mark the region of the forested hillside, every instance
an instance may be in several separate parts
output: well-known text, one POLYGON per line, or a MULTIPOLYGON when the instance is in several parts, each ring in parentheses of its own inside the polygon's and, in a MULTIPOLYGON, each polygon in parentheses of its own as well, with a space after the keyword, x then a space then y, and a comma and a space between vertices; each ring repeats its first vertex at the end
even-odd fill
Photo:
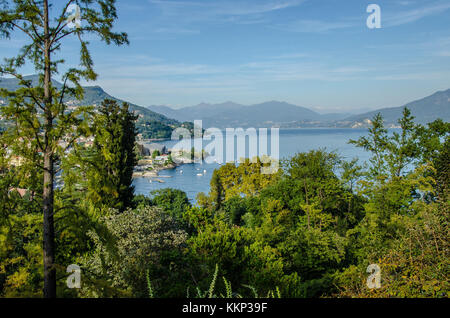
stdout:
MULTIPOLYGON (((138 132, 142 134, 144 138, 149 139, 166 138, 170 138, 173 129, 182 126, 192 129, 194 125, 186 122, 182 123, 174 119, 170 119, 165 116, 140 106, 128 103, 131 111, 133 111, 139 116, 137 120, 137 126, 138 132)), ((83 99, 79 100, 70 95, 65 97, 64 101, 69 107, 71 109, 81 106, 91 106, 98 107, 105 99, 114 100, 120 103, 126 102, 116 98, 108 94, 100 86, 87 86, 83 88, 83 99)), ((0 78, 0 87, 9 91, 15 91, 20 88, 19 81, 17 78, 0 78)), ((30 76, 25 76, 24 79, 30 82, 33 87, 40 87, 38 75, 32 75, 30 76)), ((56 89, 61 90, 63 85, 59 82, 54 80, 52 83, 56 89)), ((6 122, 0 119, 0 127, 6 127, 6 122)), ((7 103, 7 98, 1 99, 0 106, 7 103)))
POLYGON ((440 118, 446 121, 450 121, 450 89, 444 91, 440 91, 419 100, 411 102, 403 106, 386 108, 381 109, 362 114, 351 116, 343 120, 340 124, 342 125, 346 123, 354 125, 357 123, 363 123, 374 116, 378 113, 382 113, 386 126, 397 126, 397 120, 401 115, 404 107, 407 107, 416 118, 417 123, 424 124, 432 122, 438 118, 440 118))

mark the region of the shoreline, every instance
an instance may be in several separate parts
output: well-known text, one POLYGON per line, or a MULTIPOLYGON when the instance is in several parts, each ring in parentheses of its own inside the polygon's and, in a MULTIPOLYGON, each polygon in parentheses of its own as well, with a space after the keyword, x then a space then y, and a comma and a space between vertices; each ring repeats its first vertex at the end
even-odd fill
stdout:
MULTIPOLYGON (((165 170, 169 170, 176 169, 179 165, 174 163, 172 164, 168 164, 170 165, 159 167, 161 166, 156 167, 151 171, 137 171, 133 172, 133 176, 132 177, 133 179, 142 178, 147 178, 151 179, 156 178, 168 178, 170 177, 163 176, 159 176, 159 172, 165 170)), ((163 180, 156 180, 163 184, 165 182, 160 182, 163 180)))

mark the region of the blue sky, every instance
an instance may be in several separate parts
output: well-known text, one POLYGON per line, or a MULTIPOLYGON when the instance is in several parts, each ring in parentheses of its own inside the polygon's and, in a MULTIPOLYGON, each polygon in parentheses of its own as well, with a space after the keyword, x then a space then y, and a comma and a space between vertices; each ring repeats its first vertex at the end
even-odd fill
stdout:
MULTIPOLYGON (((218 103, 231 100, 242 104, 253 104, 270 100, 278 100, 312 108, 321 112, 362 112, 381 107, 398 106, 441 90, 450 88, 450 0, 240 0, 117 0, 119 18, 116 30, 128 32, 131 46, 109 47, 95 40, 91 40, 91 48, 99 78, 95 84, 101 86, 112 95, 140 105, 168 105, 173 107, 190 106, 203 102, 218 103), (367 7, 371 2, 381 6, 382 29, 370 29, 366 27, 367 7)), ((18 36, 9 41, 0 41, 0 58, 11 56, 22 43, 22 38, 18 36)), ((75 41, 68 40, 63 52, 69 65, 76 65, 78 48, 75 41)), ((33 71, 25 68, 24 73, 33 71)))

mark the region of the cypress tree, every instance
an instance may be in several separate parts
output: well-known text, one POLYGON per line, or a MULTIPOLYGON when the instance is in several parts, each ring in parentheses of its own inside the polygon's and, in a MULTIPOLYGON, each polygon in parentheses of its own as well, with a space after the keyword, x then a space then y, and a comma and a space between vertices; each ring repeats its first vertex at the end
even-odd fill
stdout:
POLYGON ((137 118, 129 109, 129 105, 125 103, 120 107, 116 101, 106 99, 101 105, 99 109, 99 113, 96 117, 94 125, 94 152, 93 169, 90 174, 89 187, 89 192, 95 205, 100 208, 113 208, 123 211, 131 205, 134 194, 134 188, 132 185, 132 178, 134 167, 137 162, 135 147, 136 131, 135 126, 135 122, 137 118))

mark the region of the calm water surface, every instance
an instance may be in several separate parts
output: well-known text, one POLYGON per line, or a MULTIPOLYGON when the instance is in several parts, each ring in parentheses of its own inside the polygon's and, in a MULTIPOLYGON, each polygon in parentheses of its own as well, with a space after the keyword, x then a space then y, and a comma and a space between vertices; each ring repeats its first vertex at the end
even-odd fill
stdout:
MULTIPOLYGON (((359 137, 367 135, 367 129, 281 129, 279 135, 279 142, 280 158, 288 158, 300 152, 305 152, 316 149, 325 148, 329 151, 335 151, 345 159, 350 160, 356 157, 362 162, 367 161, 370 155, 366 152, 347 143, 351 139, 358 139, 359 137)), ((165 188, 172 188, 179 189, 187 193, 190 200, 194 203, 196 197, 199 192, 209 192, 209 185, 210 179, 214 170, 221 167, 217 164, 189 164, 183 165, 173 170, 167 170, 161 171, 159 175, 168 177, 170 178, 159 178, 166 183, 160 183, 156 181, 145 178, 134 179, 135 193, 147 195, 153 190, 165 188)), ((170 149, 174 147, 177 143, 176 141, 167 141, 162 143, 170 149)), ((204 141, 203 146, 204 148, 211 141, 204 141)), ((190 149, 190 145, 185 145, 186 149, 190 149)))

